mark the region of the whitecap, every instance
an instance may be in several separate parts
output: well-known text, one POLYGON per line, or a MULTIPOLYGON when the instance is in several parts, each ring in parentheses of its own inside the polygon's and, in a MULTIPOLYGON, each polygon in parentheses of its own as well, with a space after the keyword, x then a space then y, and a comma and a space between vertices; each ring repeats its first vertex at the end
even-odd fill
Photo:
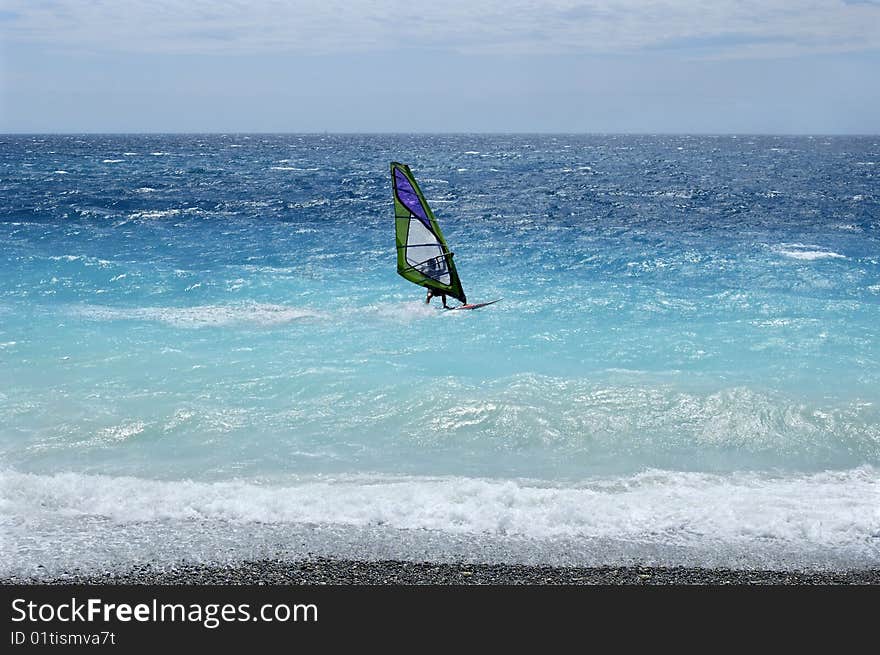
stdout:
POLYGON ((68 261, 66 262, 82 261, 87 266, 93 266, 97 265, 101 268, 106 268, 111 265, 111 261, 82 255, 52 255, 47 258, 54 261, 68 261))
POLYGON ((130 220, 141 219, 159 219, 179 215, 182 211, 179 209, 171 209, 167 210, 153 210, 134 212, 129 217, 130 220))
POLYGON ((841 254, 828 250, 824 249, 820 246, 792 243, 794 244, 783 244, 773 247, 773 251, 781 255, 795 259, 806 261, 811 261, 823 259, 846 259, 847 257, 841 254))
POLYGON ((154 321, 181 328, 197 328, 242 325, 252 325, 268 327, 284 324, 300 320, 320 317, 323 315, 313 309, 261 303, 242 303, 230 305, 208 305, 189 307, 153 307, 125 308, 89 305, 71 307, 70 313, 89 320, 107 321, 120 320, 135 320, 154 321))

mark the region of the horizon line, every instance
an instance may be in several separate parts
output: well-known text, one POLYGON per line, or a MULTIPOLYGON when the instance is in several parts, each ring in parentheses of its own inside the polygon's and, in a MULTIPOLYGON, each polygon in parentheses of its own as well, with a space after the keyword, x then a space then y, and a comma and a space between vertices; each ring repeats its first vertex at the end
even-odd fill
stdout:
POLYGON ((13 136, 183 136, 224 136, 228 135, 245 136, 257 135, 292 136, 692 136, 797 137, 880 137, 880 132, 778 132, 696 131, 692 132, 676 131, 488 131, 308 131, 301 132, 291 131, 241 131, 237 130, 205 131, 156 131, 49 131, 45 132, 33 131, 22 131, 0 132, 0 137, 13 136))

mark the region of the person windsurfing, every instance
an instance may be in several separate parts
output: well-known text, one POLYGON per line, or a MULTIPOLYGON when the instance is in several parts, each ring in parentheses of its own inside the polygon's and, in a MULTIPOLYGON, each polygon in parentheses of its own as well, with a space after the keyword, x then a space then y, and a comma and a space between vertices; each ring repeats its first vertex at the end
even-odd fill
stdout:
POLYGON ((442 306, 446 309, 450 309, 447 304, 447 300, 446 295, 444 292, 427 287, 427 296, 425 302, 428 305, 434 297, 440 297, 442 301, 442 306))

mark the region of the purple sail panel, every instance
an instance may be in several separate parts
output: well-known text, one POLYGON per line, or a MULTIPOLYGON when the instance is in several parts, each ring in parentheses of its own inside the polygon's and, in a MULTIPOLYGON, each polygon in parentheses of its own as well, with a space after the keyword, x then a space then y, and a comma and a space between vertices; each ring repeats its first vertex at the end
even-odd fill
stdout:
POLYGON ((399 169, 395 168, 394 172, 398 198, 401 203, 414 215, 420 219, 429 230, 431 229, 430 222, 423 207, 422 206, 418 196, 407 178, 399 169))

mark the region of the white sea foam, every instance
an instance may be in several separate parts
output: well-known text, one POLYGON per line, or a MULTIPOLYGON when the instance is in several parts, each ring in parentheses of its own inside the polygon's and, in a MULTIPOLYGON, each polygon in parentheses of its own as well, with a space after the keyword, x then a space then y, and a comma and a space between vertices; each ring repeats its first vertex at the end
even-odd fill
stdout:
MULTIPOLYGON (((408 302, 390 303, 384 303, 368 306, 367 312, 384 319, 400 322, 409 322, 438 316, 436 308, 423 302, 415 301, 406 301, 408 302)), ((360 313, 364 311, 362 307, 355 310, 360 313)))
POLYGON ((785 251, 783 250, 779 253, 796 259, 807 260, 812 260, 834 258, 841 259, 845 259, 845 256, 834 252, 820 251, 785 251))
POLYGON ((176 209, 160 210, 150 210, 134 212, 129 217, 130 220, 144 219, 148 220, 152 220, 165 218, 179 215, 182 210, 174 208, 176 209))
POLYGON ((799 318, 777 318, 773 319, 759 320, 757 319, 749 321, 750 324, 757 327, 786 327, 793 326, 816 325, 820 324, 819 319, 799 318))
POLYGON ((81 255, 52 255, 47 258, 54 261, 65 261, 69 262, 82 261, 87 266, 97 266, 101 268, 106 268, 112 265, 110 261, 89 256, 81 255))
POLYGON ((125 160, 121 159, 105 159, 101 161, 103 162, 101 163, 119 163, 125 160))
POLYGON ((127 217, 120 225, 135 220, 156 220, 184 215, 191 216, 205 214, 204 210, 197 207, 188 207, 184 208, 175 208, 163 210, 147 210, 134 212, 127 217))
POLYGON ((825 249, 820 246, 793 243, 791 244, 780 244, 773 247, 773 251, 781 255, 795 259, 809 261, 824 259, 847 259, 844 255, 825 249))
POLYGON ((400 477, 358 475, 293 479, 269 484, 255 481, 205 482, 186 480, 172 481, 66 473, 38 475, 7 470, 0 473, 2 520, 7 526, 0 562, 0 571, 11 572, 70 555, 71 550, 82 549, 82 560, 102 548, 101 539, 110 531, 129 546, 112 557, 129 561, 159 556, 166 547, 163 532, 186 531, 196 524, 200 529, 174 548, 195 553, 206 543, 241 533, 238 549, 246 546, 261 526, 322 527, 395 530, 415 541, 410 558, 425 554, 419 538, 438 534, 479 539, 522 539, 561 542, 611 541, 638 546, 646 554, 666 549, 708 554, 728 552, 741 561, 762 556, 767 547, 800 561, 823 556, 858 562, 880 562, 880 473, 872 467, 789 476, 758 473, 710 474, 651 470, 629 476, 589 479, 566 485, 527 480, 454 477, 400 477), (56 533, 56 525, 68 521, 92 527, 83 534, 56 533), (139 545, 124 536, 138 533, 144 524, 151 526, 152 541, 139 545))
MULTIPOLYGON (((286 207, 290 208, 305 209, 329 205, 331 201, 325 198, 315 198, 305 201, 293 203, 288 203, 286 207)), ((306 230, 317 231, 312 228, 300 228, 306 230)), ((298 228, 297 233, 300 233, 298 228)))
POLYGON ((321 313, 312 309, 260 303, 242 303, 231 305, 209 305, 189 307, 155 307, 123 308, 94 305, 75 306, 70 309, 71 314, 91 320, 105 321, 122 320, 139 320, 161 322, 175 327, 192 328, 233 325, 245 325, 274 326, 305 319, 322 317, 321 313))

